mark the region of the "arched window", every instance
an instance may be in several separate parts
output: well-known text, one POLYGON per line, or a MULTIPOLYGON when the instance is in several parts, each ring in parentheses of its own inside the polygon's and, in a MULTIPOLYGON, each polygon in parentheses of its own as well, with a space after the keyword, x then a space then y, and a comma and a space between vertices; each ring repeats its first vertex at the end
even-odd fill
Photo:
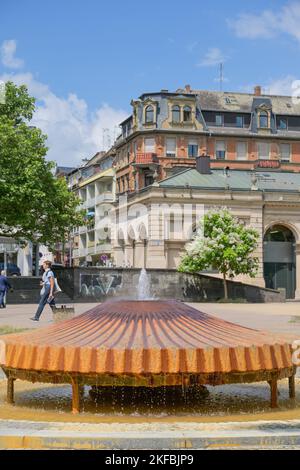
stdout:
POLYGON ((185 106, 183 110, 183 119, 186 123, 186 121, 191 121, 192 115, 191 107, 189 106, 185 106))
POLYGON ((176 123, 180 122, 180 107, 177 105, 176 105, 172 107, 172 122, 176 122, 176 123))
POLYGON ((268 128, 268 113, 265 111, 261 111, 259 115, 259 127, 262 128, 268 128))
POLYGON ((145 112, 145 122, 148 123, 153 123, 154 121, 154 109, 152 105, 150 105, 146 107, 145 112))

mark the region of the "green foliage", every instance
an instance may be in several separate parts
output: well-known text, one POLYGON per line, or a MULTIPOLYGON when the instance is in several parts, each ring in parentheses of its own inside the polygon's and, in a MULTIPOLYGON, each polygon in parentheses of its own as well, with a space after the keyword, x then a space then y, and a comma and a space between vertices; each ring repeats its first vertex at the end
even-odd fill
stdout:
POLYGON ((27 328, 16 328, 9 325, 2 325, 4 326, 0 326, 0 335, 4 335, 8 334, 19 333, 24 331, 28 331, 31 329, 27 328))
POLYGON ((25 86, 18 87, 11 82, 6 82, 6 104, 0 104, 0 235, 46 244, 50 246, 56 242, 62 241, 66 238, 66 234, 76 225, 81 225, 83 220, 82 213, 76 211, 80 200, 73 193, 69 192, 65 180, 55 178, 53 174, 54 163, 44 160, 48 149, 45 145, 46 137, 38 128, 28 125, 35 108, 35 99, 29 96, 25 86))
POLYGON ((183 256, 178 270, 182 272, 198 272, 210 268, 218 270, 224 277, 228 276, 232 277, 242 274, 246 274, 251 277, 255 277, 258 265, 258 258, 251 256, 257 246, 259 235, 257 231, 251 228, 247 228, 240 224, 238 222, 227 209, 216 209, 210 211, 204 216, 204 220, 199 224, 199 228, 193 241, 187 245, 186 252, 183 256))

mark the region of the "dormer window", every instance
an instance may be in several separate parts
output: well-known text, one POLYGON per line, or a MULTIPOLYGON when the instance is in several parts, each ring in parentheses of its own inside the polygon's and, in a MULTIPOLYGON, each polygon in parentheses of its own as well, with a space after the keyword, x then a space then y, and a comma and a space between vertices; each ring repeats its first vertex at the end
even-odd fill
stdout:
POLYGON ((244 117, 242 116, 236 116, 236 127, 243 128, 244 126, 244 117))
POLYGON ((287 130, 288 127, 287 123, 287 119, 281 118, 279 119, 278 128, 282 130, 287 130))
POLYGON ((180 121, 180 106, 176 105, 172 107, 172 122, 177 123, 181 122, 180 121))
POLYGON ((265 111, 261 111, 259 115, 259 127, 262 128, 268 128, 268 113, 265 111))
POLYGON ((183 109, 183 118, 184 122, 191 121, 192 117, 192 111, 190 106, 185 106, 183 109))
POLYGON ((154 109, 152 105, 148 105, 145 110, 145 122, 148 123, 153 123, 154 121, 154 109))
POLYGON ((216 126, 223 126, 224 124, 224 116, 220 114, 216 114, 215 119, 216 126))

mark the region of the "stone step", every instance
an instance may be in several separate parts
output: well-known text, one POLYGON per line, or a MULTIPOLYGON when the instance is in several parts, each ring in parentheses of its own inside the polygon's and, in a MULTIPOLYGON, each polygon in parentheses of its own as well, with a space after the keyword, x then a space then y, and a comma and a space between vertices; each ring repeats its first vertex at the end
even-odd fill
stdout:
POLYGON ((244 422, 236 423, 213 423, 205 424, 192 422, 174 423, 152 423, 146 422, 141 424, 131 423, 96 423, 40 422, 12 420, 0 420, 0 449, 109 449, 113 450, 132 449, 157 449, 185 449, 186 451, 196 449, 271 449, 300 449, 300 429, 299 420, 281 421, 260 421, 249 423, 244 422))

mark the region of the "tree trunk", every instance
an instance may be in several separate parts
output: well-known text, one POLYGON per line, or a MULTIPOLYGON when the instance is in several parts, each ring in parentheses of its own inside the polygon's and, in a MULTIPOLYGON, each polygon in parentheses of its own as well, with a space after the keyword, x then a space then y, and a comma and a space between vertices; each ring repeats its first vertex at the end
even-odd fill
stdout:
POLYGON ((227 274, 223 273, 223 277, 224 293, 224 297, 227 301, 228 299, 228 289, 226 279, 226 275, 227 274))

